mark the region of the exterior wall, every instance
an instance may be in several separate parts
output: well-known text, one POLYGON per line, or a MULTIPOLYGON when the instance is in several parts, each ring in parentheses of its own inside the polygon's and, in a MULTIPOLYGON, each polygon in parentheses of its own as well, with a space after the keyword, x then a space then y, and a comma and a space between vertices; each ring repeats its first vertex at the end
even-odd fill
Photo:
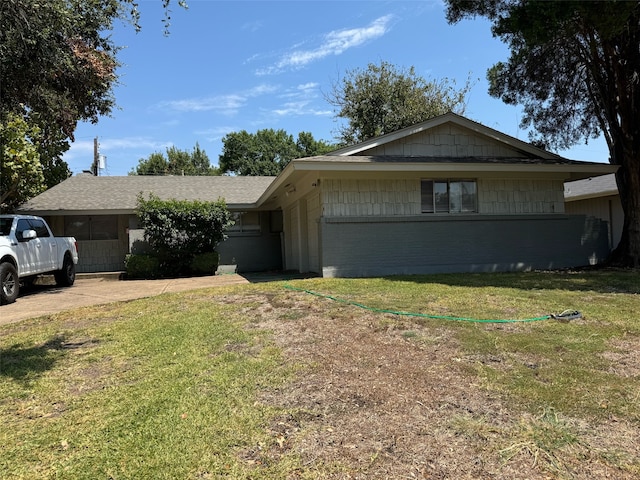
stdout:
POLYGON ((306 201, 307 209, 307 236, 308 258, 308 271, 318 273, 320 273, 320 247, 319 224, 321 213, 320 194, 316 191, 310 195, 306 201))
POLYGON ((564 184, 562 180, 533 179, 516 179, 478 179, 478 191, 479 213, 488 214, 564 213, 564 184))
POLYGON ((390 143, 366 150, 367 155, 417 156, 444 157, 525 157, 522 152, 508 147, 503 143, 490 141, 488 137, 479 135, 472 131, 453 124, 445 124, 425 132, 408 136, 390 143))
POLYGON ((220 256, 219 265, 237 265, 237 271, 241 273, 274 270, 282 269, 281 234, 281 224, 273 220, 272 216, 281 214, 277 212, 260 212, 260 232, 242 233, 229 233, 227 240, 219 244, 216 249, 220 256))
POLYGON ((612 196, 601 197, 575 201, 565 202, 565 213, 574 214, 591 215, 595 217, 608 222, 609 228, 609 232, 610 248, 613 249, 619 244, 621 236, 624 220, 624 214, 619 195, 610 195, 612 196))
MULTIPOLYGON (((127 229, 129 225, 129 215, 118 215, 118 239, 110 240, 77 240, 79 258, 76 269, 78 273, 111 272, 124 271, 124 259, 129 250, 127 229)), ((64 216, 53 216, 46 218, 55 235, 64 236, 64 216)))
MULTIPOLYGON (((325 217, 416 215, 421 214, 420 177, 406 179, 322 179, 322 201, 325 217)), ((528 179, 508 178, 504 179, 478 178, 478 212, 482 214, 521 214, 564 213, 564 185, 561 179, 528 179)), ((456 178, 454 173, 450 178, 456 178)))
POLYGON ((369 217, 323 218, 321 222, 323 277, 348 277, 455 272, 485 272, 561 268, 594 264, 608 255, 607 223, 593 217, 561 215, 551 215, 503 216, 448 216, 380 217, 374 220, 369 217))

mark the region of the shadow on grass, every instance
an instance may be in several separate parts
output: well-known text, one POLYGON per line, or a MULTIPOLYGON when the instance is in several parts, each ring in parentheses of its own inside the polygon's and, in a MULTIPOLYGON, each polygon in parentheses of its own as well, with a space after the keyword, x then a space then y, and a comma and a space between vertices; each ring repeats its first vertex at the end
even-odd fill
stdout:
POLYGON ((637 270, 591 269, 574 271, 550 271, 507 273, 470 273, 419 275, 402 275, 385 277, 385 280, 420 283, 436 283, 452 286, 516 288, 526 290, 538 290, 547 289, 577 291, 593 291, 601 293, 624 293, 635 294, 640 293, 640 274, 637 270))
POLYGON ((26 347, 22 344, 14 345, 8 348, 0 349, 0 376, 9 377, 19 381, 27 381, 27 382, 53 368, 57 362, 65 355, 65 336, 56 336, 39 346, 26 347))

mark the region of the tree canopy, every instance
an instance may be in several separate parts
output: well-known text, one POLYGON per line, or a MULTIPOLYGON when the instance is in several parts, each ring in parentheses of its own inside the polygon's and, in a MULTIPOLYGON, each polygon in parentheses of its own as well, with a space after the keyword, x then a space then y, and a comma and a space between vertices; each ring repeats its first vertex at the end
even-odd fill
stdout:
POLYGON ((321 140, 315 140, 312 134, 308 132, 299 132, 297 140, 284 130, 264 129, 252 134, 244 130, 227 134, 222 140, 223 144, 223 152, 219 157, 219 166, 221 173, 226 173, 249 176, 269 175, 278 175, 292 159, 320 155, 333 150, 333 146, 321 140))
POLYGON ((382 60, 379 64, 369 64, 366 69, 355 69, 347 71, 343 79, 335 83, 326 98, 329 103, 336 108, 336 116, 347 120, 347 124, 340 127, 338 134, 339 139, 342 144, 350 145, 412 125, 451 111, 462 114, 465 108, 466 97, 471 87, 468 80, 463 88, 456 90, 455 81, 446 78, 439 81, 426 79, 416 73, 414 67, 404 69, 382 60))
MULTIPOLYGON (((0 124, 6 128, 19 117, 25 121, 30 132, 38 131, 38 136, 30 135, 28 143, 36 150, 23 153, 5 150, 2 161, 40 163, 47 187, 69 176, 70 172, 62 156, 74 139, 74 132, 79 121, 97 122, 100 116, 108 115, 114 106, 113 88, 117 83, 118 54, 119 48, 112 40, 111 33, 115 19, 130 21, 139 30, 137 0, 50 0, 37 2, 30 0, 1 0, 0 5, 0 124)), ((159 0, 165 10, 165 28, 169 27, 169 0, 159 0)), ((12 182, 3 180, 0 195, 7 196, 4 185, 12 182)), ((23 172, 36 171, 24 165, 23 172)), ((34 183, 40 180, 34 176, 34 183)))
POLYGON ((204 150, 203 151, 196 142, 196 145, 192 151, 181 150, 173 146, 166 149, 166 156, 159 152, 152 153, 149 157, 139 160, 137 167, 130 172, 129 175, 173 175, 177 176, 186 175, 218 175, 218 170, 211 166, 209 158, 204 150))
POLYGON ((611 163, 620 166, 615 176, 625 216, 621 240, 611 258, 614 263, 636 266, 640 263, 640 1, 538 1, 516 0, 448 0, 447 17, 450 23, 477 16, 487 17, 492 23, 492 32, 510 47, 510 58, 505 62, 498 62, 488 72, 491 94, 509 104, 523 104, 522 128, 535 127, 531 139, 548 148, 566 148, 580 141, 603 135, 608 145, 611 163))

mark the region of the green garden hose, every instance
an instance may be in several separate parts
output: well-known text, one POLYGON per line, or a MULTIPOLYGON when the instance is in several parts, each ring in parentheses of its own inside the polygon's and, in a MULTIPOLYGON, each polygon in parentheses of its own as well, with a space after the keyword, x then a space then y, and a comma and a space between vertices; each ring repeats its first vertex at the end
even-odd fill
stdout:
POLYGON ((573 319, 582 318, 582 314, 576 310, 566 310, 560 314, 556 315, 552 314, 537 317, 522 319, 478 319, 463 317, 436 315, 399 311, 369 307, 357 302, 351 301, 305 289, 297 288, 287 284, 284 287, 290 290, 302 292, 360 308, 377 313, 385 313, 402 316, 407 316, 442 320, 481 323, 504 323, 531 322, 555 319, 568 321, 573 319))

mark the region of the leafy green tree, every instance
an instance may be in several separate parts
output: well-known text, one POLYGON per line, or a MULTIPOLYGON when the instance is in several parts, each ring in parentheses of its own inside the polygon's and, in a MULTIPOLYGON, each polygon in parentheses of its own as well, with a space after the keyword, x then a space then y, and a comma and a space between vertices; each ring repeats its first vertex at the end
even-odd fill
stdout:
POLYGON ((336 116, 347 120, 347 124, 340 127, 338 133, 340 143, 347 145, 354 144, 419 123, 433 117, 452 111, 463 114, 465 107, 466 99, 471 87, 469 79, 462 89, 455 89, 455 81, 445 79, 438 81, 426 79, 416 73, 414 68, 402 69, 382 60, 379 64, 369 64, 367 68, 349 70, 341 81, 335 83, 326 98, 329 103, 336 108, 336 116))
POLYGON ((218 175, 217 169, 212 167, 209 159, 205 151, 203 151, 197 143, 192 152, 181 150, 173 146, 166 149, 166 156, 161 153, 155 152, 145 159, 140 159, 136 168, 129 173, 129 175, 173 175, 177 176, 186 175, 193 175, 197 176, 210 175, 218 175))
MULTIPOLYGON (((139 14, 136 0, 1 0, 0 6, 0 125, 12 131, 10 123, 16 121, 16 116, 22 117, 31 132, 37 128, 40 132, 38 138, 32 137, 28 142, 30 151, 24 153, 23 157, 38 162, 31 149, 32 145, 39 154, 42 168, 48 187, 65 178, 70 172, 62 156, 74 139, 74 132, 79 121, 97 122, 101 115, 109 115, 114 105, 113 88, 117 83, 117 54, 120 48, 112 41, 111 32, 115 19, 130 20, 139 29, 139 14)), ((169 24, 169 7, 171 0, 157 0, 165 10, 165 29, 169 24)), ((180 6, 187 6, 183 0, 178 0, 180 6)), ((12 157, 7 157, 5 161, 18 161, 12 157)), ((35 177, 31 183, 37 184, 39 179, 35 177)))
POLYGON ((137 214, 149 245, 159 260, 160 268, 168 275, 176 275, 188 272, 195 255, 214 252, 217 245, 226 238, 224 230, 233 224, 232 218, 224 200, 213 202, 168 200, 162 200, 152 194, 147 200, 140 194, 137 204, 137 214))
POLYGON ((244 130, 227 134, 222 140, 223 144, 223 152, 219 157, 219 167, 221 172, 247 176, 278 175, 292 159, 324 154, 336 148, 323 141, 314 139, 310 132, 300 132, 296 142, 293 136, 282 130, 264 129, 252 134, 244 130))
POLYGON ((46 189, 45 180, 37 148, 32 139, 37 138, 40 132, 37 127, 30 127, 21 115, 9 114, 6 121, 0 125, 0 211, 12 211, 23 202, 37 195, 46 189))
POLYGON ((523 104, 522 128, 535 127, 532 139, 549 148, 564 149, 580 141, 603 135, 609 148, 609 162, 619 166, 616 177, 625 217, 621 240, 610 259, 613 263, 638 267, 640 261, 640 1, 543 1, 509 0, 448 0, 447 17, 450 23, 477 16, 487 17, 492 23, 493 35, 502 39, 510 47, 510 58, 505 62, 498 62, 488 72, 490 94, 509 104, 523 104))

